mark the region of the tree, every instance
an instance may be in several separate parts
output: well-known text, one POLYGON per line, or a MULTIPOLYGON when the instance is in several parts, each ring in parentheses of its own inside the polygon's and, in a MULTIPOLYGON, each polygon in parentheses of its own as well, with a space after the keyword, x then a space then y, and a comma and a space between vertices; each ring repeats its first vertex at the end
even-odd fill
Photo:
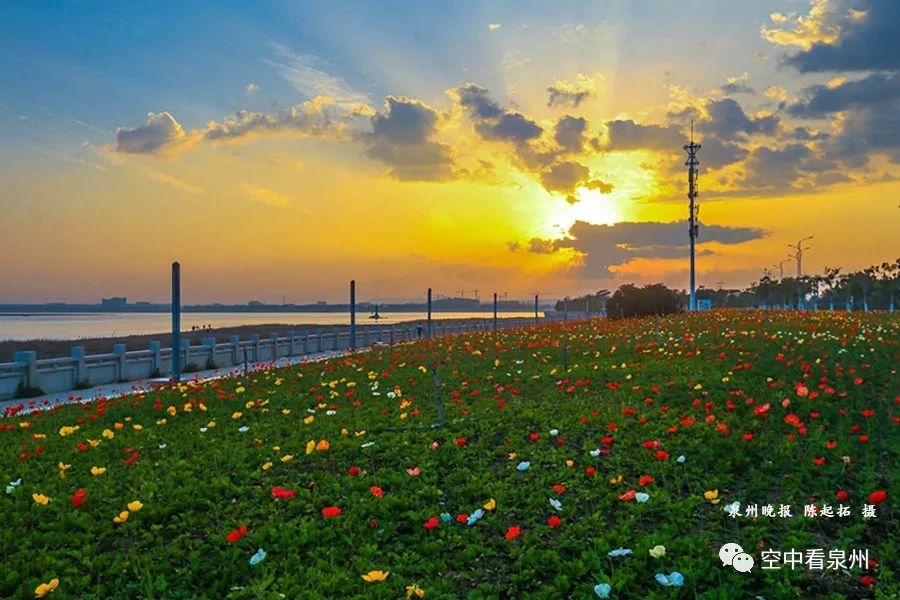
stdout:
POLYGON ((672 314, 682 311, 682 294, 676 290, 671 289, 662 284, 651 284, 639 288, 632 284, 628 284, 621 287, 612 294, 607 302, 607 316, 612 319, 672 314))

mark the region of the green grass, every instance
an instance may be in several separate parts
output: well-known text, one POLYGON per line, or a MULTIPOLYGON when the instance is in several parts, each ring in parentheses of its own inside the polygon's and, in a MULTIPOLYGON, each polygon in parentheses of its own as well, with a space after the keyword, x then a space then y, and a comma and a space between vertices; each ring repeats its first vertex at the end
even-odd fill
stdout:
POLYGON ((0 487, 21 477, 21 484, 0 495, 0 598, 31 598, 40 583, 60 579, 52 598, 401 598, 407 585, 419 584, 430 598, 593 598, 595 584, 609 583, 614 598, 792 598, 897 597, 898 528, 893 516, 898 466, 898 320, 885 314, 716 312, 655 320, 564 324, 422 342, 202 385, 185 385, 132 397, 0 419, 0 487), (879 567, 865 570, 761 570, 760 546, 770 549, 867 549, 879 567), (729 517, 722 508, 732 502, 793 506, 792 519, 729 517), (751 574, 721 566, 717 550, 726 542, 737 542, 757 560, 751 574), (847 491, 852 514, 846 518, 802 517, 804 503, 838 505, 837 490, 847 491), (874 519, 863 519, 859 510, 876 489, 888 492, 874 519), (458 514, 470 514, 492 498, 497 505, 472 526, 455 521, 458 514), (436 363, 447 426, 439 429, 432 367, 436 363), (663 587, 654 576, 678 571, 684 578, 683 587, 663 587), (119 525, 112 519, 136 499, 144 506, 119 525), (373 570, 391 571, 385 582, 367 583, 361 576, 373 570), (618 499, 630 489, 650 495, 646 503, 618 499), (74 509, 71 496, 81 488, 88 494, 83 507, 74 509), (249 531, 232 544, 225 536, 244 523, 249 531), (306 453, 308 441, 328 440, 330 448, 306 453), (294 491, 292 499, 274 499, 275 486, 294 491), (343 513, 327 520, 320 510, 337 505, 343 513), (261 547, 268 556, 254 567, 248 560, 261 547), (632 555, 610 559, 610 550, 631 548, 632 555), (648 550, 665 545, 665 557, 653 558, 648 550), (567 373, 562 370, 563 337, 567 340, 567 373), (48 505, 35 503, 32 493, 50 497, 48 505), (864 573, 875 578, 872 588, 859 582, 864 573), (512 525, 522 529, 511 541, 505 535, 512 525), (103 476, 92 476, 92 466, 108 468, 103 476), (422 527, 432 517, 439 517, 436 529, 422 527), (546 522, 554 514, 562 521, 555 529, 546 522), (718 505, 703 495, 717 489, 718 505))

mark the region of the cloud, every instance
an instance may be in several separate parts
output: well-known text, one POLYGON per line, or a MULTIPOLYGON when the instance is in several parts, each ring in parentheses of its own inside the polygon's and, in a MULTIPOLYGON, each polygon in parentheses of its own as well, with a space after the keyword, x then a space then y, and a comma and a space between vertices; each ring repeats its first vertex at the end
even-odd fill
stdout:
MULTIPOLYGON (((596 225, 578 220, 568 231, 569 238, 554 241, 534 239, 529 244, 529 252, 545 253, 567 249, 574 250, 581 258, 582 276, 593 278, 604 278, 611 274, 610 267, 620 265, 638 258, 662 258, 687 257, 689 242, 687 221, 667 222, 624 222, 611 225, 596 225)), ((764 230, 755 228, 700 225, 700 244, 712 242, 730 245, 738 244, 762 238, 767 234, 764 230)))
POLYGON ((117 152, 136 153, 157 153, 184 141, 187 137, 183 128, 169 112, 150 113, 147 117, 145 124, 132 129, 121 127, 116 130, 116 148, 117 152))
POLYGON ((596 95, 597 91, 597 85, 595 79, 579 73, 574 81, 559 80, 547 88, 549 95, 547 106, 556 107, 572 107, 577 108, 583 101, 596 95))
POLYGON ((816 0, 808 16, 798 18, 798 22, 802 19, 827 23, 828 35, 808 39, 809 43, 799 44, 803 50, 785 59, 787 63, 801 72, 895 70, 900 68, 900 3, 896 0, 834 0, 830 2, 816 0))
POLYGON ((245 86, 245 94, 246 96, 250 96, 259 91, 260 87, 254 83, 250 83, 245 86))
POLYGON ((900 74, 896 73, 885 74, 875 73, 854 81, 846 81, 836 85, 816 85, 806 88, 802 94, 803 99, 788 106, 787 111, 793 116, 807 118, 821 118, 830 114, 850 109, 869 108, 878 104, 900 101, 900 74))
POLYGON ((416 181, 439 180, 449 178, 453 175, 453 162, 449 147, 430 139, 437 131, 439 116, 436 111, 421 101, 402 97, 389 96, 386 100, 383 112, 377 113, 371 117, 372 133, 363 138, 370 144, 367 155, 392 167, 389 175, 399 180, 416 181))
POLYGON ((564 150, 570 152, 578 152, 582 150, 586 141, 585 134, 587 127, 587 120, 582 117, 575 117, 567 115, 558 120, 555 127, 555 133, 554 138, 559 147, 564 150))
POLYGON ((807 49, 818 43, 830 43, 836 40, 841 30, 841 17, 834 9, 832 0, 811 0, 812 6, 808 14, 799 16, 791 15, 785 15, 779 12, 771 13, 770 18, 774 26, 770 27, 764 26, 760 30, 762 37, 771 43, 777 45, 796 46, 807 49))
POLYGON ((513 142, 523 142, 537 138, 542 134, 543 130, 537 123, 519 112, 507 110, 497 118, 476 124, 476 129, 483 138, 490 140, 513 142))
POLYGON ((721 140, 713 136, 707 137, 702 140, 700 155, 701 164, 706 167, 712 169, 718 169, 744 159, 747 155, 749 151, 745 148, 735 143, 721 140))
POLYGON ((148 178, 161 183, 178 190, 195 195, 205 195, 206 191, 194 185, 168 174, 159 171, 148 166, 141 166, 136 169, 138 173, 148 178))
POLYGON ((749 77, 748 73, 744 72, 740 76, 727 78, 726 83, 717 88, 724 94, 734 94, 739 93, 754 94, 756 93, 754 89, 746 84, 749 77))
POLYGON ((615 120, 607 122, 608 137, 606 145, 606 149, 613 151, 623 151, 647 149, 669 151, 680 148, 686 141, 680 126, 674 125, 661 126, 652 124, 648 125, 639 124, 632 120, 615 120))
POLYGON ((541 180, 545 188, 550 191, 571 192, 582 182, 586 180, 590 175, 590 168, 573 161, 564 161, 553 166, 549 169, 541 174, 541 180))
POLYGON ((746 188, 777 191, 802 188, 803 177, 820 174, 836 169, 834 162, 814 153, 812 149, 803 143, 795 142, 781 147, 772 148, 764 146, 754 148, 744 165, 744 176, 737 182, 746 188))
POLYGON ((272 43, 279 59, 265 61, 270 65, 301 94, 307 98, 322 97, 332 98, 336 104, 368 104, 368 97, 363 93, 355 89, 341 77, 327 72, 324 67, 323 61, 314 55, 297 53, 287 46, 282 44, 272 43))
POLYGON ((495 31, 500 29, 502 25, 502 23, 488 23, 487 27, 489 31, 495 31))
POLYGON ((268 188, 244 183, 242 187, 245 196, 252 201, 272 207, 289 209, 294 208, 295 204, 293 198, 284 194, 268 188))
POLYGON ((770 135, 777 131, 780 121, 778 115, 772 115, 754 118, 748 116, 738 102, 731 98, 724 98, 710 101, 705 106, 709 119, 700 122, 698 126, 699 130, 716 136, 723 140, 730 140, 741 139, 744 135, 760 133, 770 135))
POLYGON ((467 111, 471 118, 478 120, 492 119, 501 115, 502 110, 498 103, 491 98, 487 89, 473 83, 467 83, 452 89, 448 92, 451 96, 456 98, 458 104, 467 111))

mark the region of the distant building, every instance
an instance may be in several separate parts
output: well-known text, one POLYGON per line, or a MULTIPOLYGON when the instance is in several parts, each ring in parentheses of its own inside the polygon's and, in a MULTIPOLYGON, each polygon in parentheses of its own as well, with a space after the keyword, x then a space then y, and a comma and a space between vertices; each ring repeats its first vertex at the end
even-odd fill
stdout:
POLYGON ((101 307, 105 309, 119 309, 123 308, 127 306, 127 297, 112 297, 110 298, 105 298, 101 299, 101 307))
POLYGON ((253 307, 257 307, 264 306, 264 303, 260 301, 256 300, 252 300, 247 303, 248 306, 253 307))

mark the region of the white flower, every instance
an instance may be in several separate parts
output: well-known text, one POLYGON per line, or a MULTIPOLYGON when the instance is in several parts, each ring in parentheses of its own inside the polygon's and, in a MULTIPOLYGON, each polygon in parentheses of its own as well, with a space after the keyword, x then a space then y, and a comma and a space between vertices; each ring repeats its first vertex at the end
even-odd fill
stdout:
POLYGON ((550 497, 549 502, 554 509, 558 511, 562 510, 562 505, 560 501, 556 499, 550 497))
POLYGON ((557 429, 551 429, 549 433, 552 436, 556 436, 559 434, 559 430, 557 429))

